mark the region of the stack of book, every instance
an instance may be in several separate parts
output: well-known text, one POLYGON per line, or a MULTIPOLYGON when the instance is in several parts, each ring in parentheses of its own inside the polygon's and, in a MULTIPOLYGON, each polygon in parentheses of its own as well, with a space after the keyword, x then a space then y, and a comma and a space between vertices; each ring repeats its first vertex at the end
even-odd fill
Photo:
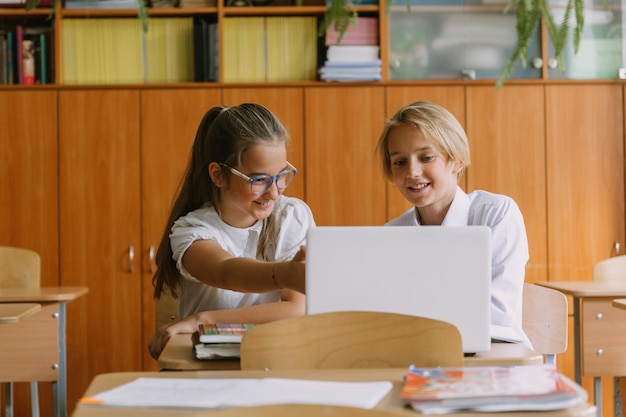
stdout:
POLYGON ((30 26, 16 25, 15 27, 0 29, 0 84, 47 84, 52 78, 52 66, 53 62, 51 53, 52 41, 52 28, 47 26, 30 26))
POLYGON ((344 33, 339 33, 332 25, 327 29, 326 38, 327 53, 325 62, 319 71, 320 79, 326 81, 379 81, 381 77, 381 61, 379 57, 379 39, 378 18, 372 17, 360 17, 354 24, 350 25, 344 33))
POLYGON ((242 324, 234 323, 232 324, 226 323, 224 324, 200 324, 197 332, 192 333, 192 341, 195 357, 200 360, 222 359, 229 358, 240 358, 240 345, 242 338, 244 332, 256 326, 255 324, 242 324))
POLYGON ((424 368, 410 367, 400 396, 415 410, 423 414, 439 414, 465 410, 482 412, 531 411, 563 409, 585 403, 587 399, 586 391, 563 375, 551 364, 510 367, 499 366, 452 368, 424 368))

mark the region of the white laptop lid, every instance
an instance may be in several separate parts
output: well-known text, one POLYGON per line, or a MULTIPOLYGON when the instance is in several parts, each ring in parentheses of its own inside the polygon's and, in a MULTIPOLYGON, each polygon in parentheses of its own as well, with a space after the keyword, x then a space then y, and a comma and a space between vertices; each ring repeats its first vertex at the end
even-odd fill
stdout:
POLYGON ((490 349, 491 230, 484 226, 448 227, 384 226, 328 226, 310 228, 307 235, 306 262, 306 313, 311 314, 335 311, 383 311, 435 318, 456 325, 462 335, 463 348, 466 353, 484 352, 490 349))

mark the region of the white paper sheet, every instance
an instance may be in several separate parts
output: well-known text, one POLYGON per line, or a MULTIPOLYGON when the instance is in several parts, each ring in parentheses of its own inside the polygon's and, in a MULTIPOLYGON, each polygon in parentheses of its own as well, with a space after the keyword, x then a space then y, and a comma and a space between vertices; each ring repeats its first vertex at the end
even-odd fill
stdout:
POLYGON ((110 390, 80 400, 80 404, 97 404, 103 406, 148 407, 205 408, 217 408, 282 404, 317 404, 345 406, 363 408, 372 408, 392 389, 392 383, 388 381, 360 382, 346 382, 288 379, 276 378, 250 379, 239 378, 235 379, 149 378, 139 378, 133 381, 110 390))

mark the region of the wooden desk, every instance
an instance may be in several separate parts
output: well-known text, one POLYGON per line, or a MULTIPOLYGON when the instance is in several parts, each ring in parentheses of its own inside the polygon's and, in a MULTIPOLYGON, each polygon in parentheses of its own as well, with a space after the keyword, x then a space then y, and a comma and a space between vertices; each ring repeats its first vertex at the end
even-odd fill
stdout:
POLYGON ((2 303, 0 306, 0 324, 5 324, 18 323, 19 321, 31 316, 37 312, 41 311, 41 305, 33 303, 2 303))
POLYGON ((87 293, 89 288, 83 287, 41 287, 37 288, 0 288, 0 306, 8 303, 39 304, 41 310, 27 319, 7 326, 0 326, 0 382, 35 381, 53 381, 53 416, 67 417, 67 387, 66 330, 66 304, 87 293))
MULTIPOLYGON (((352 369, 346 370, 332 369, 330 370, 291 370, 269 371, 206 371, 111 373, 96 376, 86 391, 85 396, 91 396, 103 391, 111 389, 140 377, 179 378, 262 378, 266 377, 340 381, 377 381, 384 380, 393 382, 393 388, 380 402, 375 408, 386 411, 389 415, 408 416, 417 417, 419 414, 404 405, 400 397, 401 390, 407 369, 352 369)), ((72 417, 103 417, 115 413, 115 417, 155 417, 166 417, 170 416, 197 417, 203 416, 214 417, 239 416, 243 409, 202 410, 194 409, 185 410, 177 409, 123 408, 111 408, 78 404, 72 417)), ((533 417, 593 417, 595 413, 595 407, 589 404, 562 410, 545 412, 532 412, 533 417)), ((265 408, 255 408, 253 412, 245 415, 276 417, 271 411, 271 407, 265 408)), ((466 417, 484 417, 486 413, 452 413, 445 416, 466 417)), ((357 417, 359 409, 347 409, 346 417, 357 417)), ((528 416, 528 412, 507 413, 507 415, 524 417, 528 416)), ((500 415, 505 413, 496 413, 500 415)))
POLYGON ((612 306, 623 310, 626 310, 626 298, 621 298, 619 299, 613 299, 612 302, 612 306))
MULTIPOLYGON (((159 368, 165 370, 175 370, 179 371, 188 370, 240 370, 239 360, 197 360, 193 354, 191 338, 191 334, 176 334, 168 341, 158 360, 159 368)), ((519 344, 503 343, 493 343, 490 352, 479 353, 472 357, 465 358, 465 366, 491 366, 495 365, 504 366, 538 364, 543 363, 543 356, 519 344)))
POLYGON ((626 297, 626 282, 582 281, 557 281, 553 282, 539 282, 535 284, 555 289, 573 297, 574 327, 575 379, 580 384, 582 376, 594 376, 594 397, 599 417, 602 412, 601 376, 612 376, 616 378, 614 398, 615 404, 615 416, 621 416, 621 397, 619 377, 626 375, 626 321, 620 311, 613 307, 612 302, 615 298, 626 297))

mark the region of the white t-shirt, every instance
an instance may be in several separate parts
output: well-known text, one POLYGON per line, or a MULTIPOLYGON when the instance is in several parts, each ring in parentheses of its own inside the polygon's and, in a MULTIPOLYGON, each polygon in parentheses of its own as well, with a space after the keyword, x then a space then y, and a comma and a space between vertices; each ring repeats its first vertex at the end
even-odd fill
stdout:
MULTIPOLYGON (((249 228, 235 228, 223 222, 216 212, 214 207, 201 207, 176 220, 171 230, 170 241, 174 260, 183 278, 181 282, 181 294, 177 301, 180 317, 184 318, 201 311, 218 310, 238 308, 278 301, 280 297, 280 290, 266 293, 246 293, 212 287, 201 282, 187 272, 182 263, 183 254, 195 240, 214 240, 226 251, 235 257, 255 258, 263 221, 259 221, 249 228)), ((273 261, 285 261, 294 257, 305 240, 307 229, 315 225, 311 210, 302 200, 282 195, 275 203, 280 214, 280 232, 274 248, 270 248, 270 258, 273 251, 273 261)))
MULTIPOLYGON (((526 264, 529 258, 527 236, 522 214, 514 200, 506 196, 479 190, 467 194, 458 186, 456 195, 441 226, 455 226, 482 225, 490 227, 492 232, 492 272, 491 295, 491 338, 497 340, 524 344, 531 348, 531 343, 522 329, 522 298, 526 264)), ((412 208, 398 217, 385 225, 411 225, 420 226, 416 208, 412 208)))

